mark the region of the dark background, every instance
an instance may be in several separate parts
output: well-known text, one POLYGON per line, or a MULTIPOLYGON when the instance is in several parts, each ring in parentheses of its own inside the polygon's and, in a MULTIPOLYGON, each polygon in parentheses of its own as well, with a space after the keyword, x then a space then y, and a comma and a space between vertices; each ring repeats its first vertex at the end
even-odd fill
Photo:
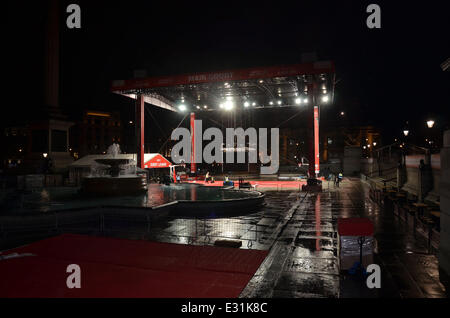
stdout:
MULTIPOLYGON (((123 120, 133 119, 133 101, 110 93, 109 88, 111 80, 132 78, 134 69, 146 69, 149 76, 175 74, 281 64, 299 63, 302 53, 316 51, 320 60, 335 60, 337 81, 334 104, 328 110, 332 116, 343 110, 350 116, 350 125, 373 124, 383 129, 383 135, 392 138, 400 135, 406 121, 410 121, 411 131, 424 128, 426 119, 432 116, 436 121, 436 130, 448 128, 450 113, 450 72, 443 72, 439 65, 450 56, 450 22, 447 1, 412 2, 408 1, 373 1, 381 6, 381 29, 368 29, 366 25, 366 8, 370 1, 288 1, 255 2, 211 1, 207 2, 185 1, 61 1, 61 67, 60 104, 70 116, 83 109, 122 110, 123 120), (65 9, 70 2, 81 5, 81 29, 68 29, 65 25, 66 16, 65 9)), ((9 1, 3 19, 7 21, 3 37, 3 77, 6 81, 2 99, 2 124, 7 125, 30 116, 41 109, 43 104, 44 54, 44 28, 46 16, 46 1, 9 1)), ((152 109, 164 124, 176 119, 169 112, 152 109)))

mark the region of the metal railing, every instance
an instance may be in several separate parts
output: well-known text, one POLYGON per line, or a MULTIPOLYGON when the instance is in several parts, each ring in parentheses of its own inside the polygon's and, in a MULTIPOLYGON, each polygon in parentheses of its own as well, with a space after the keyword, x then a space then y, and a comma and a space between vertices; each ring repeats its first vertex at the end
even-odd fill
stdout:
POLYGON ((134 211, 129 209, 98 209, 79 210, 68 213, 56 213, 32 216, 0 217, 0 241, 16 240, 21 238, 37 236, 44 234, 60 234, 65 233, 101 235, 106 236, 119 236, 125 238, 139 237, 144 239, 173 242, 182 242, 188 244, 213 244, 215 240, 221 239, 240 240, 247 244, 247 248, 251 248, 255 242, 261 241, 262 236, 265 232, 265 227, 257 224, 255 220, 247 221, 242 219, 224 218, 179 218, 166 215, 159 215, 152 211, 147 212, 143 209, 134 211))

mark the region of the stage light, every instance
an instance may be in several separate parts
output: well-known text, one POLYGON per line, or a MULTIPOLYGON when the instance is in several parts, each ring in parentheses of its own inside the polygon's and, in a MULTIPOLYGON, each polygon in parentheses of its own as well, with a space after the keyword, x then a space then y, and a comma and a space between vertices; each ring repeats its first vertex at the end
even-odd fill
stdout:
POLYGON ((207 109, 207 105, 202 106, 205 108, 203 109, 207 109))
POLYGON ((256 102, 254 102, 253 101, 252 106, 256 106, 256 102))
POLYGON ((273 105, 273 101, 270 101, 269 104, 272 105, 273 105))
POLYGON ((186 111, 187 108, 185 104, 180 104, 178 108, 180 111, 186 111))
POLYGON ((250 103, 249 105, 249 102, 244 102, 244 107, 249 107, 250 103))
POLYGON ((43 153, 43 157, 46 158, 47 158, 48 154, 47 153, 43 153))
POLYGON ((344 116, 345 114, 342 110, 340 114, 342 116, 344 116))
POLYGON ((326 101, 327 103, 329 99, 328 95, 326 95, 322 97, 322 101, 326 103, 326 101))
POLYGON ((433 120, 429 120, 425 123, 427 123, 428 128, 432 128, 433 127, 435 122, 433 120))
POLYGON ((405 129, 403 132, 404 134, 404 136, 408 136, 409 132, 410 131, 405 129))
POLYGON ((376 146, 377 143, 375 142, 373 142, 373 146, 376 146))
POLYGON ((296 104, 301 104, 301 98, 296 98, 295 101, 296 104))
POLYGON ((308 103, 308 99, 306 97, 303 102, 306 103, 308 103))
POLYGON ((280 101, 279 99, 277 102, 278 105, 281 105, 282 103, 281 99, 280 101))
POLYGON ((233 109, 234 105, 234 104, 231 100, 227 100, 223 105, 223 106, 225 110, 229 110, 233 109))
POLYGON ((199 109, 200 109, 200 106, 197 105, 196 108, 199 109))
POLYGON ((363 149, 366 149, 366 146, 363 146, 363 149))

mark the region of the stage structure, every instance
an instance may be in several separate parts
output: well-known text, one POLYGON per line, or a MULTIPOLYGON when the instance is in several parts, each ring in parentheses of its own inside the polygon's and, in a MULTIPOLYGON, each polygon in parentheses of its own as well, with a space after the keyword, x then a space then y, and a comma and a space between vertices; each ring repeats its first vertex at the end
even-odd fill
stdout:
MULTIPOLYGON (((225 111, 232 109, 246 108, 251 109, 280 108, 280 112, 285 107, 307 107, 310 115, 309 128, 310 153, 309 158, 309 176, 314 177, 320 172, 319 161, 319 132, 320 106, 333 103, 334 95, 335 69, 333 61, 319 61, 308 63, 280 66, 251 68, 235 70, 168 76, 155 77, 113 81, 111 88, 112 92, 132 98, 136 101, 136 134, 138 141, 138 166, 144 168, 144 155, 145 151, 144 146, 144 108, 146 103, 172 111, 179 112, 190 112, 190 119, 192 135, 192 147, 194 147, 196 137, 192 130, 196 112, 225 111)), ((196 168, 195 162, 191 167, 191 172, 195 172, 196 168)))

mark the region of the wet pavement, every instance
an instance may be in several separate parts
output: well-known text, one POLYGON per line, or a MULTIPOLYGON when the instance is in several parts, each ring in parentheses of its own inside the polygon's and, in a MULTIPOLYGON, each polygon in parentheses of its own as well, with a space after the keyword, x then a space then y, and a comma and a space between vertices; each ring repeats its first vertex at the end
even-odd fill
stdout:
POLYGON ((141 220, 121 220, 115 224, 107 220, 100 231, 94 229, 76 231, 72 229, 71 233, 102 235, 132 239, 199 245, 213 245, 215 241, 224 239, 241 241, 244 249, 269 250, 269 254, 247 286, 241 293, 241 297, 313 297, 317 298, 328 297, 334 298, 359 297, 446 297, 445 290, 439 279, 437 258, 433 251, 429 253, 426 239, 409 232, 408 227, 396 218, 392 212, 385 212, 374 202, 369 199, 368 186, 360 179, 345 179, 338 188, 324 182, 324 192, 315 194, 294 191, 266 191, 265 205, 257 213, 247 214, 233 211, 235 216, 222 218, 194 218, 164 217, 152 219, 150 223, 146 223, 141 220), (364 280, 340 272, 337 233, 337 220, 342 217, 368 217, 375 223, 375 247, 374 262, 381 266, 381 289, 368 289, 364 280))
MULTIPOLYGON (((258 212, 249 214, 244 212, 241 214, 237 211, 232 211, 236 216, 231 217, 209 218, 189 218, 171 217, 157 218, 153 220, 149 231, 145 231, 145 224, 141 229, 135 228, 136 224, 132 225, 129 232, 125 234, 127 238, 148 240, 171 243, 201 245, 214 245, 215 240, 237 240, 242 241, 242 248, 247 249, 269 250, 274 243, 281 229, 283 222, 293 205, 295 205, 300 195, 298 191, 291 193, 285 191, 281 192, 266 192, 265 204, 258 212)), ((106 235, 115 235, 111 227, 106 227, 106 235)), ((123 237, 123 224, 121 224, 120 229, 117 233, 117 237, 123 237)))
POLYGON ((445 289, 439 281, 437 257, 433 252, 429 253, 425 239, 408 232, 408 228, 394 217, 393 213, 385 212, 368 198, 368 189, 360 179, 346 179, 338 189, 327 185, 324 192, 300 197, 297 206, 275 241, 267 258, 241 295, 241 297, 313 297, 317 298, 326 297, 337 298, 380 297, 423 298, 446 297, 445 289), (381 266, 381 289, 369 289, 366 285, 365 280, 339 271, 337 232, 337 220, 341 217, 368 217, 374 222, 376 239, 374 263, 381 266))

